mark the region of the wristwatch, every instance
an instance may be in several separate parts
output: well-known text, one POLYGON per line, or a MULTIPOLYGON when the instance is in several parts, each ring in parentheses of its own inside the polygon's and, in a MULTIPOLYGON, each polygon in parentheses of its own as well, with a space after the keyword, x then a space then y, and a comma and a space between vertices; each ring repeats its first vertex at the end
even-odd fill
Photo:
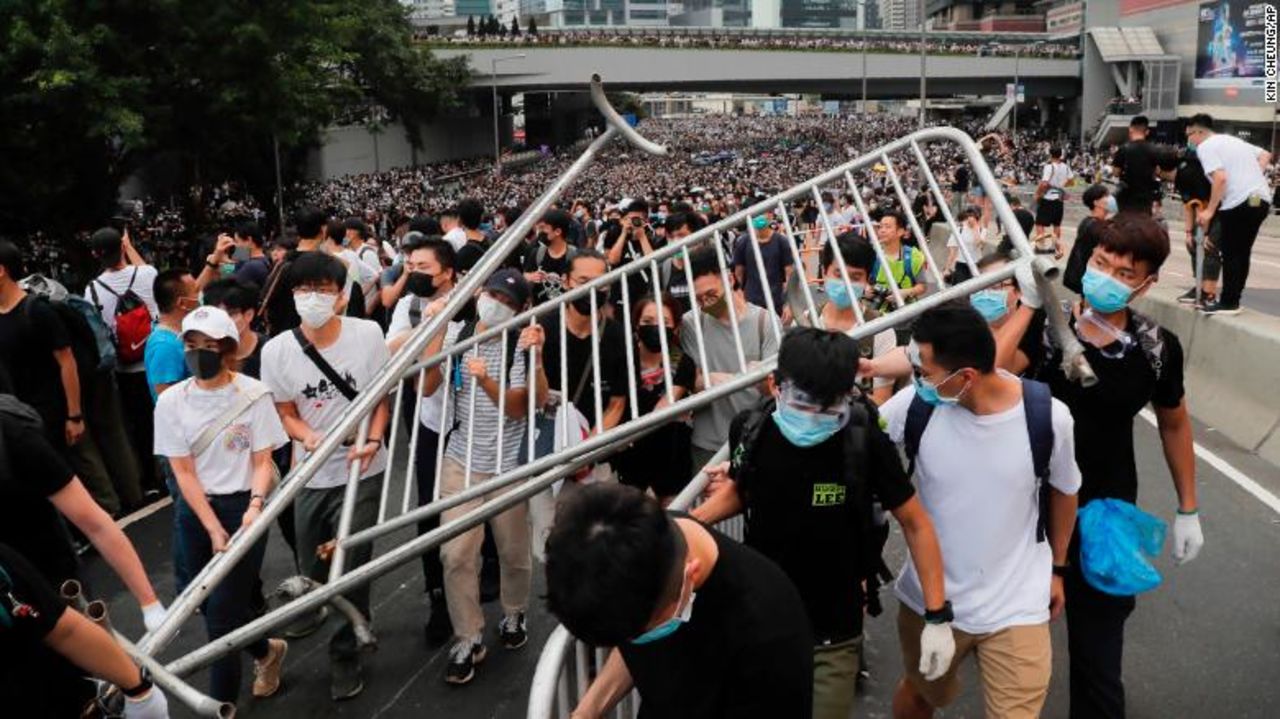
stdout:
POLYGON ((81 423, 85 420, 82 414, 76 414, 67 416, 67 421, 72 422, 81 423))
POLYGON ((135 699, 144 694, 154 687, 150 676, 150 672, 145 667, 140 669, 140 681, 138 685, 130 688, 121 687, 121 692, 127 697, 135 699))
POLYGON ((941 624, 953 622, 954 616, 951 602, 947 599, 940 610, 926 610, 924 616, 926 624, 941 624))
POLYGON ((1054 576, 1062 577, 1066 576, 1070 565, 1065 564, 1061 565, 1053 564, 1052 571, 1054 576))

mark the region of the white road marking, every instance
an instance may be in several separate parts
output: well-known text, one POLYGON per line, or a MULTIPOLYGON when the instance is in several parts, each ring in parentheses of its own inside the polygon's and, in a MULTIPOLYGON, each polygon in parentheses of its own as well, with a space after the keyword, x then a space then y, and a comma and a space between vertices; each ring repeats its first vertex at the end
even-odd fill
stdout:
POLYGON ((123 529, 161 510, 166 508, 172 504, 172 498, 166 497, 163 499, 146 506, 117 521, 119 528, 123 529))
MULTIPOLYGON (((1197 442, 1193 442, 1194 451, 1197 456, 1276 513, 1280 515, 1280 498, 1237 469, 1212 451, 1204 447, 1197 442)), ((1153 426, 1157 426, 1157 421, 1153 412, 1149 408, 1141 411, 1140 416, 1153 426)))

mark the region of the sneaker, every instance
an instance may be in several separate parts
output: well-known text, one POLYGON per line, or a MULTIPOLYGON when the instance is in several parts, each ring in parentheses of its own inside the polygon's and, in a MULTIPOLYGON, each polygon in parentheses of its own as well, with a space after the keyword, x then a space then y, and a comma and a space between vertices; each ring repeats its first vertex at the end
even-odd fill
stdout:
POLYGON ((487 654, 484 643, 467 639, 459 639, 450 651, 449 662, 445 677, 447 683, 455 685, 464 685, 470 682, 475 676, 475 666, 483 661, 487 654))
POLYGON ((311 614, 305 615, 296 620, 284 630, 284 637, 291 639, 298 639, 306 637, 318 631, 323 625, 327 619, 329 610, 327 606, 322 606, 319 610, 311 614))
POLYGON ((1193 287, 1177 298, 1177 302, 1181 304, 1196 304, 1197 300, 1197 290, 1193 287))
POLYGON ((425 637, 429 646, 435 647, 442 646, 453 634, 453 629, 444 593, 442 589, 434 589, 429 593, 430 601, 430 616, 424 628, 425 637))
POLYGON ((528 639, 526 625, 525 614, 521 612, 513 615, 504 616, 499 626, 499 635, 504 648, 510 650, 518 649, 526 644, 528 639))
POLYGON ((1207 302, 1200 307, 1200 311, 1207 315, 1240 315, 1241 309, 1238 305, 1232 306, 1227 306, 1215 301, 1211 302, 1207 302))
POLYGON ((268 654, 261 659, 253 661, 254 680, 252 687, 252 695, 256 698, 265 698, 274 695, 278 690, 281 683, 282 665, 288 649, 288 643, 281 639, 268 639, 268 654))
POLYGON ((359 658, 353 658, 341 659, 332 657, 330 666, 331 684, 331 698, 335 701, 347 700, 355 697, 363 691, 364 685, 359 658))

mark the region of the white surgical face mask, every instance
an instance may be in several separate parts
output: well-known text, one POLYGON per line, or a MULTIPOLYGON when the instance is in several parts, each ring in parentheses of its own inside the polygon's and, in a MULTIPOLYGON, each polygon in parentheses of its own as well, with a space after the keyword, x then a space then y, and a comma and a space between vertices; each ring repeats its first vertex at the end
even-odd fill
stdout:
POLYGON ((481 295, 477 304, 477 313, 480 321, 487 327, 494 327, 510 319, 516 315, 515 311, 500 301, 487 295, 481 295))
POLYGON ((294 295, 295 308, 303 324, 312 329, 316 329, 327 323, 335 315, 335 295, 316 292, 301 292, 294 295))

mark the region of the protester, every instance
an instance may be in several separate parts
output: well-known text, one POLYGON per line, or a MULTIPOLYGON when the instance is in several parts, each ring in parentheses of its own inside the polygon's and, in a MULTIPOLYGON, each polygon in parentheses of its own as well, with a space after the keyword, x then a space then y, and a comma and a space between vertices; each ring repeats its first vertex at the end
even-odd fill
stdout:
POLYGON ((801 597, 787 575, 763 555, 687 517, 665 515, 658 502, 632 487, 606 484, 590 486, 561 502, 547 546, 547 599, 549 611, 576 636, 598 647, 616 647, 572 712, 575 717, 603 717, 634 688, 639 692, 645 717, 806 717, 811 715, 813 683, 813 644, 801 597))
POLYGON ((577 253, 577 248, 570 246, 568 238, 572 221, 571 216, 561 210, 552 209, 545 213, 536 227, 537 235, 535 239, 537 245, 532 252, 526 254, 521 264, 525 278, 533 288, 535 305, 539 305, 559 297, 565 290, 565 285, 570 273, 570 265, 577 253))
POLYGON ((181 337, 183 318, 199 306, 197 283, 185 269, 168 269, 158 274, 154 283, 154 292, 159 315, 146 344, 144 358, 147 381, 153 402, 170 386, 190 376, 190 371, 184 360, 184 351, 181 337))
POLYGON ((1106 221, 1118 212, 1118 204, 1116 199, 1104 185, 1096 184, 1086 189, 1081 198, 1089 214, 1081 220, 1078 226, 1075 242, 1063 273, 1063 286, 1078 294, 1082 293, 1082 280, 1101 232, 1107 227, 1106 221))
POLYGON ((958 284, 973 277, 970 262, 975 262, 983 255, 987 242, 985 229, 980 223, 980 210, 976 207, 970 207, 962 211, 957 218, 960 224, 958 233, 950 236, 947 242, 948 254, 945 273, 950 279, 950 284, 958 284))
POLYGON ((1061 257, 1065 251, 1065 246, 1062 241, 1061 229, 1067 184, 1075 177, 1070 168, 1062 159, 1062 149, 1056 146, 1050 149, 1050 161, 1045 165, 1034 197, 1038 203, 1034 234, 1031 238, 1035 244, 1035 251, 1039 254, 1052 254, 1056 257, 1061 257), (1052 236, 1048 237, 1050 231, 1052 236))
POLYGON ((748 303, 767 308, 766 289, 776 312, 782 313, 783 292, 794 268, 791 250, 787 245, 791 241, 775 232, 772 213, 763 213, 752 218, 752 228, 754 232, 755 248, 750 247, 753 240, 751 232, 744 232, 734 245, 731 264, 738 286, 743 287, 748 303), (757 250, 760 263, 757 263, 757 250))
MULTIPOLYGON (((167 458, 184 501, 176 507, 174 520, 178 538, 174 561, 185 563, 184 574, 194 577, 215 554, 225 551, 233 534, 257 520, 276 479, 272 451, 289 441, 265 384, 234 371, 240 331, 225 310, 204 306, 186 315, 180 327, 185 363, 193 376, 175 384, 161 394, 156 407, 156 454, 167 458)), ((267 541, 264 536, 214 589, 202 607, 209 641, 213 641, 249 622, 253 590, 264 559, 267 541)), ((245 649, 255 659, 252 693, 257 699, 272 696, 280 687, 282 662, 289 646, 283 639, 259 638, 245 649)), ((210 697, 235 704, 239 695, 241 679, 240 656, 234 653, 215 661, 210 670, 210 697)))
MULTIPOLYGON (((820 311, 822 326, 827 330, 849 333, 859 324, 854 304, 863 302, 867 294, 872 268, 875 263, 875 254, 870 242, 850 232, 838 236, 835 242, 824 244, 819 258, 823 269, 823 294, 827 300, 820 311), (848 274, 849 284, 845 283, 840 261, 848 274), (838 248, 840 259, 835 253, 838 248)), ((882 331, 858 341, 859 357, 875 359, 894 351, 896 340, 893 331, 882 331)), ((894 381, 886 378, 876 378, 869 383, 862 383, 859 388, 868 394, 876 405, 884 404, 892 394, 894 381)), ((879 316, 876 311, 868 307, 862 310, 863 320, 870 321, 879 316)))
POLYGON ((268 338, 254 329, 260 300, 258 287, 235 278, 222 278, 205 287, 203 294, 204 304, 221 309, 227 313, 237 328, 238 334, 235 356, 237 372, 253 379, 261 379, 261 355, 268 338))
POLYGON ((1240 313, 1240 301, 1247 282, 1253 245, 1262 223, 1270 212, 1270 186, 1263 172, 1271 163, 1272 153, 1230 135, 1215 133, 1212 118, 1204 113, 1193 116, 1186 129, 1188 143, 1196 147, 1196 154, 1212 184, 1210 199, 1197 214, 1197 224, 1207 232, 1214 218, 1218 217, 1221 227, 1222 290, 1217 302, 1204 304, 1200 310, 1207 314, 1233 315, 1240 313))
POLYGON ((1179 303, 1197 305, 1216 301, 1218 284, 1221 272, 1221 222, 1218 214, 1212 218, 1207 229, 1199 228, 1196 216, 1197 211, 1207 205, 1212 193, 1212 184, 1206 175, 1194 149, 1189 148, 1179 156, 1169 155, 1160 165, 1159 174, 1165 181, 1171 181, 1183 204, 1185 246, 1191 263, 1193 286, 1178 298, 1179 303))
POLYGON ((1117 203, 1120 212, 1134 212, 1150 215, 1152 203, 1159 194, 1159 182, 1155 174, 1161 154, 1148 139, 1150 128, 1149 119, 1143 115, 1137 115, 1130 121, 1128 133, 1129 141, 1118 149, 1110 162, 1118 179, 1117 203))

